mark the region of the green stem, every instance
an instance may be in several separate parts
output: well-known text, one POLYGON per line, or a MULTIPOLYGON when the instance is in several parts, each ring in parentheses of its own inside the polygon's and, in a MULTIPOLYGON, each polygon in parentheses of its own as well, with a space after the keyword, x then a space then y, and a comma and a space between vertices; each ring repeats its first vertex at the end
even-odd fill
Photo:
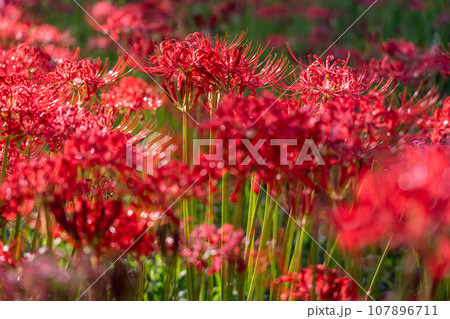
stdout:
MULTIPOLYGON (((232 290, 233 285, 232 284, 232 268, 228 265, 224 265, 221 272, 222 290, 221 288, 222 294, 222 300, 230 300, 233 291, 232 290)), ((236 229, 242 225, 243 221, 243 209, 245 197, 245 188, 242 188, 238 196, 238 202, 235 206, 234 217, 233 224, 236 229)), ((243 295, 243 291, 239 294, 237 295, 243 295)), ((243 285, 239 286, 243 289, 243 285)), ((222 215, 226 216, 227 214, 222 215)))
POLYGON ((284 260, 282 272, 288 272, 291 259, 292 246, 294 238, 296 226, 295 219, 298 214, 297 210, 299 206, 301 194, 302 194, 302 185, 299 181, 296 186, 294 206, 290 211, 289 215, 294 218, 288 218, 285 234, 283 239, 282 248, 282 256, 284 256, 284 260))
MULTIPOLYGON (((309 255, 310 261, 312 265, 316 265, 317 264, 318 256, 318 245, 316 242, 312 241, 311 240, 311 245, 309 255)), ((312 238, 317 238, 319 229, 318 228, 319 226, 317 222, 313 219, 312 218, 311 225, 311 230, 312 238)), ((303 227, 304 228, 308 225, 305 223, 303 227)))
MULTIPOLYGON (((226 173, 223 174, 222 181, 222 193, 221 216, 221 225, 229 223, 228 212, 228 182, 226 173)), ((221 287, 221 300, 224 301, 228 300, 227 292, 228 290, 228 277, 227 268, 225 264, 221 269, 220 273, 221 287)))
POLYGON ((233 224, 235 228, 236 229, 242 226, 243 222, 243 210, 245 199, 245 189, 246 188, 242 187, 238 195, 238 201, 235 206, 234 214, 233 219, 233 224))
MULTIPOLYGON (((182 147, 183 163, 188 166, 188 150, 189 146, 188 133, 188 123, 187 112, 186 109, 183 113, 183 124, 182 147)), ((191 218, 189 210, 189 202, 187 198, 183 198, 183 209, 185 221, 186 222, 185 227, 185 234, 187 239, 189 238, 191 231, 191 225, 192 221, 190 220, 191 218)))
POLYGON ((388 251, 392 238, 392 236, 382 254, 382 255, 372 276, 371 282, 367 290, 368 295, 366 296, 365 301, 367 301, 369 297, 369 293, 370 295, 381 270, 381 267, 384 261, 388 251))
POLYGON ((284 262, 282 271, 287 273, 288 272, 291 259, 292 246, 294 238, 295 228, 295 223, 292 218, 288 218, 287 226, 286 227, 285 236, 283 242, 283 252, 282 256, 284 256, 284 262))
POLYGON ((229 276, 227 264, 224 264, 221 268, 220 276, 221 278, 221 300, 224 301, 228 301, 229 299, 228 293, 229 289, 228 288, 229 280, 229 276))
MULTIPOLYGON (((279 205, 274 205, 273 213, 271 214, 272 216, 272 242, 276 243, 278 238, 277 239, 278 229, 278 217, 279 205)), ((277 276, 277 269, 276 252, 272 249, 270 249, 269 252, 270 263, 272 279, 275 279, 277 276)), ((273 296, 274 290, 273 280, 270 280, 270 289, 269 300, 273 300, 273 296)), ((276 201, 277 202, 279 202, 279 196, 276 201)))
POLYGON ((16 260, 18 260, 20 255, 20 248, 21 234, 21 230, 22 218, 21 214, 18 214, 16 220, 16 226, 14 236, 15 241, 16 239, 16 260))
POLYGON ((256 295, 259 301, 263 295, 262 280, 262 273, 258 269, 258 264, 261 256, 267 248, 267 242, 269 238, 271 229, 271 223, 272 219, 270 213, 273 206, 273 202, 270 196, 270 190, 267 186, 266 197, 265 210, 264 215, 260 242, 256 259, 255 268, 250 284, 247 300, 253 300, 254 291, 256 291, 256 295))
POLYGON ((208 226, 209 225, 213 225, 214 223, 214 197, 212 181, 211 175, 209 178, 209 183, 210 183, 209 187, 208 204, 208 213, 206 218, 208 226))
POLYGON ((53 240, 51 228, 51 224, 50 215, 46 207, 45 210, 46 221, 47 235, 47 247, 50 252, 52 249, 52 244, 53 240))
POLYGON ((238 301, 243 301, 245 296, 245 272, 240 272, 242 273, 238 273, 238 283, 237 281, 238 289, 238 301))
POLYGON ((302 223, 302 227, 300 230, 300 234, 297 235, 296 243, 294 248, 294 252, 289 268, 289 272, 297 272, 300 270, 301 266, 301 260, 306 231, 305 232, 305 228, 307 223, 307 216, 306 214, 303 218, 302 223))
MULTIPOLYGON (((212 177, 210 173, 209 178, 209 184, 210 182, 209 188, 208 205, 209 203, 208 210, 208 214, 207 219, 208 225, 213 225, 214 221, 214 195, 212 181, 212 177)), ((216 101, 217 101, 215 92, 212 92, 210 98, 210 120, 212 120, 216 106, 216 101)), ((213 152, 213 147, 212 142, 213 136, 213 132, 212 128, 210 128, 209 135, 209 139, 210 143, 209 148, 209 153, 212 154, 213 152)))
POLYGON ((329 266, 331 261, 333 257, 334 252, 336 251, 338 240, 338 238, 337 237, 333 244, 328 254, 326 254, 325 259, 324 266, 327 267, 329 266))
POLYGON ((41 208, 39 208, 38 211, 35 223, 33 236, 32 241, 31 249, 31 253, 34 253, 36 249, 38 237, 39 236, 40 218, 40 214, 41 208))
POLYGON ((184 110, 182 114, 182 139, 183 137, 182 144, 183 142, 182 148, 182 152, 183 162, 186 166, 188 163, 188 119, 187 110, 184 110))
POLYGON ((200 288, 199 297, 199 301, 204 301, 205 299, 205 271, 203 271, 201 272, 200 283, 200 288))
POLYGON ((164 286, 164 300, 172 300, 170 296, 171 288, 171 284, 173 279, 174 273, 175 270, 176 272, 176 269, 171 262, 166 262, 167 268, 166 276, 164 286))
POLYGON ((8 154, 9 146, 10 136, 8 135, 5 140, 5 145, 3 157, 2 164, 1 174, 0 178, 0 182, 3 183, 6 177, 7 158, 8 154))
POLYGON ((222 212, 222 225, 226 224, 230 222, 228 211, 229 198, 228 193, 228 177, 226 173, 225 172, 222 178, 222 208, 221 206, 222 212))
MULTIPOLYGON (((246 264, 251 265, 253 264, 253 257, 255 237, 255 226, 256 216, 260 206, 260 199, 262 191, 259 191, 255 199, 255 194, 252 190, 251 184, 250 186, 250 199, 248 216, 246 238, 245 251, 244 255, 246 264)), ((246 282, 249 284, 252 278, 254 270, 253 267, 247 267, 247 278, 246 282)))
MULTIPOLYGON (((253 226, 253 218, 256 211, 256 207, 255 202, 256 204, 257 195, 252 189, 253 177, 250 181, 249 192, 249 202, 247 218, 246 234, 248 237, 250 233, 253 226)), ((247 246, 246 244, 246 248, 247 250, 247 246)))
MULTIPOLYGON (((188 166, 189 162, 188 157, 189 151, 188 117, 187 113, 188 109, 185 104, 182 116, 182 145, 183 163, 188 166)), ((189 199, 183 197, 183 214, 185 221, 185 234, 186 240, 189 240, 190 234, 192 231, 193 226, 192 221, 192 216, 191 216, 189 199)), ((195 281, 194 283, 195 275, 195 269, 191 266, 187 266, 187 277, 188 299, 193 301, 195 298, 195 281)))
POLYGON ((6 231, 7 222, 6 220, 2 220, 1 236, 1 240, 3 244, 6 244, 6 236, 7 238, 6 234, 7 230, 6 231))

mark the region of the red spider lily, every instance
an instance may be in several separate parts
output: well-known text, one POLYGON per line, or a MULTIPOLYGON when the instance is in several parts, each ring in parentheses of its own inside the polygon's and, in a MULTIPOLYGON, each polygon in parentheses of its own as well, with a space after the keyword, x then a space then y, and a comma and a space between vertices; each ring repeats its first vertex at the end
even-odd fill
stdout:
POLYGON ((73 41, 68 32, 63 33, 55 27, 51 25, 39 25, 31 28, 28 37, 27 42, 33 44, 53 44, 53 45, 57 44, 66 46, 72 43, 73 41))
POLYGON ((117 11, 117 7, 113 4, 107 1, 99 1, 95 3, 90 11, 90 13, 93 17, 98 23, 102 24, 106 23, 107 20, 109 16, 113 14, 117 11))
MULTIPOLYGON (((222 0, 217 5, 197 0, 177 0, 93 1, 86 18, 102 35, 97 38, 78 32, 90 45, 82 51, 87 57, 93 46, 108 55, 117 49, 116 40, 132 50, 134 57, 126 62, 122 56, 111 71, 101 60, 78 59, 78 50, 71 51, 71 34, 50 25, 31 22, 49 3, 61 8, 56 0, 0 0, 0 155, 2 159, 0 183, 0 299, 104 299, 111 300, 160 298, 220 299, 359 300, 356 283, 339 271, 315 263, 322 255, 306 236, 311 234, 330 248, 362 283, 368 284, 376 296, 449 299, 445 278, 450 277, 450 167, 449 138, 450 102, 445 93, 450 57, 447 46, 421 48, 404 40, 389 40, 363 53, 352 47, 331 48, 330 57, 311 57, 308 64, 297 62, 290 74, 287 60, 259 42, 252 44, 244 32, 233 38, 219 36, 214 29, 222 29, 248 13, 279 22, 278 31, 301 20, 310 23, 310 35, 293 37, 289 29, 286 35, 300 50, 334 41, 334 23, 345 16, 341 6, 316 4, 318 1, 283 0, 283 5, 265 4, 260 0, 222 0), (170 156, 172 138, 156 132, 158 121, 148 119, 164 102, 153 83, 126 75, 126 64, 157 79, 171 102, 183 112, 182 154, 170 156), (201 103, 208 119, 198 130, 189 125, 189 111, 201 103), (385 251, 374 274, 370 276, 363 253, 385 251), (192 137, 207 137, 218 144, 210 146, 204 138, 201 151, 192 137), (395 294, 381 294, 387 280, 396 285, 395 294), (223 141, 223 156, 209 160, 205 150, 218 155, 223 141), (383 262, 388 261, 387 276, 378 276, 383 262), (205 31, 189 34, 192 22, 205 31), (407 268, 399 272, 397 262, 401 257, 407 268), (164 277, 167 285, 148 285, 164 277), (397 87, 406 85, 399 95, 392 94, 397 87), (269 90, 284 94, 277 99, 269 90), (212 222, 221 216, 221 226, 212 222), (292 219, 279 213, 282 208, 292 219)), ((445 35, 436 26, 447 24, 446 16, 430 5, 427 15, 435 18, 436 36, 445 35)), ((360 28, 374 45, 379 36, 371 24, 360 28)), ((414 10, 426 7, 421 1, 399 1, 414 10)), ((373 5, 372 0, 357 0, 344 9, 373 5)), ((282 49, 283 35, 274 36, 276 48, 282 49)), ((80 9, 66 3, 64 14, 80 9)))
POLYGON ((394 57, 401 57, 407 59, 411 59, 417 57, 418 53, 416 48, 413 43, 405 41, 406 40, 402 39, 400 41, 392 39, 389 39, 389 40, 383 43, 382 44, 382 48, 385 53, 394 57))
POLYGON ((24 20, 24 12, 17 6, 13 4, 10 4, 1 10, 0 15, 0 38, 4 42, 13 44, 19 42, 23 42, 31 44, 43 45, 44 46, 50 44, 61 46, 69 46, 73 41, 68 32, 62 32, 52 25, 44 24, 40 25, 31 23, 24 20))
POLYGON ((447 75, 450 74, 450 50, 443 45, 441 45, 438 52, 434 58, 433 63, 435 69, 442 73, 447 75))
MULTIPOLYGON (((235 95, 226 96, 216 111, 214 119, 207 125, 213 129, 215 138, 224 141, 224 158, 222 162, 216 163, 214 167, 223 167, 240 178, 249 178, 254 172, 265 181, 271 184, 280 182, 282 170, 290 168, 280 164, 281 154, 280 146, 271 145, 271 139, 294 139, 301 142, 314 135, 315 127, 307 113, 297 109, 297 102, 290 100, 282 100, 278 101, 272 96, 267 94, 262 97, 252 97, 248 98, 235 95), (249 152, 248 143, 254 145, 263 142, 257 151, 261 158, 257 158, 249 152)), ((290 146, 288 152, 291 169, 302 146, 290 146)), ((308 163, 299 167, 303 168, 316 165, 313 163, 308 163)))
POLYGON ((249 89, 252 94, 255 94, 255 89, 258 88, 270 87, 282 80, 287 64, 287 60, 276 55, 270 56, 271 51, 266 59, 261 58, 267 47, 256 46, 256 48, 252 48, 252 42, 244 42, 246 34, 242 34, 234 39, 230 44, 226 44, 226 39, 220 39, 216 36, 214 46, 219 57, 219 66, 212 75, 212 90, 227 94, 237 89, 241 95, 245 89, 249 89))
POLYGON ((409 63, 397 60, 389 56, 385 56, 382 60, 371 60, 369 67, 369 72, 372 72, 377 75, 377 77, 381 79, 386 78, 394 78, 396 82, 402 83, 409 84, 417 83, 420 79, 423 73, 426 69, 426 64, 419 60, 417 63, 417 66, 413 66, 409 63))
POLYGON ((132 77, 125 77, 111 86, 109 90, 101 95, 102 104, 108 108, 119 109, 123 109, 131 111, 143 110, 147 109, 154 110, 158 109, 162 103, 161 96, 157 94, 155 89, 147 83, 141 79, 132 77))
POLYGON ((194 265, 199 270, 209 268, 208 275, 212 275, 216 273, 226 264, 236 266, 236 270, 239 272, 243 271, 245 267, 243 255, 243 232, 241 229, 237 230, 233 230, 233 226, 229 224, 224 224, 219 230, 213 225, 202 224, 202 225, 195 227, 190 235, 189 239, 181 253, 181 255, 185 258, 187 263, 194 265), (212 263, 208 268, 208 261, 211 258, 212 263))
MULTIPOLYGON (((325 64, 321 58, 314 56, 316 60, 308 66, 303 65, 298 61, 299 64, 304 68, 299 75, 294 81, 292 85, 287 84, 282 86, 283 89, 292 91, 294 95, 300 95, 301 101, 306 105, 312 106, 323 103, 336 98, 347 97, 359 98, 370 89, 374 82, 374 78, 369 78, 364 72, 359 74, 347 66, 350 54, 346 61, 338 59, 332 63, 335 58, 331 55, 327 57, 325 64)), ((384 96, 390 84, 389 80, 384 86, 380 87, 381 83, 372 91, 380 96, 384 96)))
POLYGON ((73 52, 69 50, 63 49, 50 45, 44 48, 36 47, 26 43, 22 43, 7 50, 5 49, 0 49, 0 73, 1 83, 8 85, 15 85, 22 84, 26 81, 30 81, 33 84, 42 84, 42 78, 44 74, 53 70, 57 64, 61 63, 66 59, 71 60, 75 60, 78 54, 78 50, 73 52))
POLYGON ((45 140, 49 145, 51 150, 57 149, 68 139, 73 135, 78 136, 84 133, 87 133, 91 131, 109 131, 111 128, 113 120, 112 116, 94 107, 88 110, 74 105, 70 106, 66 105, 58 108, 55 113, 52 123, 53 130, 52 135, 46 136, 45 140))
POLYGON ((404 89, 402 93, 398 95, 398 101, 392 101, 388 104, 390 109, 395 109, 401 122, 401 132, 415 132, 415 135, 421 139, 423 134, 427 134, 429 130, 431 121, 430 114, 433 114, 439 106, 440 97, 437 87, 433 87, 427 91, 425 95, 421 95, 421 86, 409 97, 406 89, 404 89), (418 126, 422 130, 420 131, 416 130, 418 126))
MULTIPOLYGON (((83 132, 90 129, 100 129, 109 127, 112 122, 111 116, 97 112, 97 116, 91 111, 79 107, 75 105, 64 105, 63 102, 44 86, 34 85, 27 85, 9 86, 0 84, 0 90, 2 94, 0 101, 0 107, 2 114, 0 121, 4 123, 3 128, 0 132, 3 136, 9 136, 13 137, 11 142, 15 142, 20 141, 24 137, 34 143, 40 143, 44 140, 49 145, 51 150, 57 149, 65 139, 67 139, 72 133, 83 132)), ((23 148, 29 145, 25 142, 19 145, 23 148)))
POLYGON ((30 86, 20 85, 14 86, 0 85, 1 97, 0 103, 1 115, 1 120, 4 124, 2 127, 2 135, 9 135, 16 136, 27 135, 32 136, 49 134, 52 129, 46 125, 51 122, 56 106, 49 95, 44 95, 49 92, 44 90, 39 86, 30 86))
POLYGON ((34 154, 39 148, 39 143, 34 144, 35 148, 36 149, 32 149, 26 142, 21 144, 20 147, 14 147, 15 144, 14 141, 3 139, 0 142, 0 157, 3 158, 5 154, 5 150, 7 150, 7 162, 8 166, 6 169, 6 175, 9 175, 10 172, 13 171, 16 165, 21 162, 27 160, 27 153, 26 150, 28 145, 29 154, 34 154))
MULTIPOLYGON (((395 137, 395 130, 398 120, 395 112, 388 109, 383 100, 375 93, 370 93, 359 98, 348 97, 333 100, 323 104, 320 108, 310 107, 298 108, 298 103, 292 100, 278 100, 269 95, 257 98, 251 97, 227 96, 217 109, 216 115, 208 127, 212 127, 215 138, 224 140, 224 160, 220 163, 215 163, 214 167, 224 167, 238 177, 249 177, 254 172, 270 185, 281 183, 284 179, 299 178, 310 187, 314 187, 310 179, 305 177, 305 174, 325 170, 326 173, 331 165, 341 165, 343 169, 360 163, 370 158, 373 151, 383 145, 388 145, 395 137), (324 160, 324 165, 320 167, 315 159, 302 163, 298 160, 306 139, 312 139, 324 160), (285 145, 287 163, 281 163, 282 148, 278 145, 272 145, 272 141, 280 139, 295 140, 297 145, 285 145), (259 161, 251 154, 245 140, 253 146, 261 141, 265 142, 258 148, 259 161), (230 162, 230 152, 234 160, 230 162), (236 144, 231 145, 230 141, 236 144)), ((322 186, 328 189, 328 182, 324 181, 322 186)))
POLYGON ((186 85, 192 86, 194 88, 199 88, 208 83, 208 74, 213 72, 215 65, 215 59, 217 59, 212 43, 200 33, 195 33, 186 37, 184 41, 175 40, 175 39, 163 41, 157 46, 152 56, 149 57, 149 65, 147 66, 140 64, 139 68, 151 74, 165 77, 166 81, 175 79, 177 84, 177 89, 180 90, 186 85))
POLYGON ((313 300, 318 301, 345 301, 358 300, 358 289, 354 281, 347 277, 339 277, 337 269, 327 269, 322 265, 317 265, 302 269, 299 273, 291 273, 277 278, 275 282, 276 288, 281 294, 280 299, 284 301, 291 300, 309 301, 313 300), (284 284, 288 284, 288 288, 284 287, 284 284))
POLYGON ((431 142, 447 142, 448 137, 450 134, 450 97, 447 97, 444 102, 442 109, 440 108, 436 109, 434 113, 434 117, 428 120, 423 124, 427 128, 431 128, 431 142))
POLYGON ((101 66, 101 61, 98 60, 91 62, 85 59, 79 61, 71 60, 67 60, 56 66, 54 70, 44 75, 42 80, 47 84, 62 97, 71 97, 74 95, 87 102, 97 90, 119 78, 122 74, 126 66, 126 60, 122 56, 110 71, 106 71, 107 64, 101 66))
POLYGON ((253 50, 250 43, 244 43, 244 34, 236 38, 228 45, 225 40, 215 37, 214 42, 200 33, 190 34, 184 41, 174 40, 168 40, 160 43, 148 60, 148 65, 144 65, 144 61, 135 67, 148 73, 164 77, 166 82, 164 86, 166 92, 173 103, 180 104, 173 80, 175 81, 177 90, 181 92, 181 99, 186 95, 191 97, 189 101, 191 104, 195 102, 199 94, 211 91, 219 92, 225 94, 237 90, 241 93, 247 88, 254 94, 256 88, 271 86, 281 80, 286 66, 286 59, 278 59, 276 55, 265 59, 260 58, 265 49, 259 46, 253 50))
POLYGON ((144 38, 150 34, 153 36, 165 37, 169 36, 173 26, 174 8, 171 1, 162 1, 147 0, 136 3, 128 4, 122 7, 117 7, 111 4, 101 1, 95 4, 92 10, 93 17, 101 24, 101 28, 89 18, 87 21, 96 29, 100 31, 106 30, 115 40, 123 39, 128 40, 139 38, 144 38))
POLYGON ((380 60, 372 59, 369 64, 369 73, 375 75, 378 79, 387 78, 392 78, 397 82, 405 84, 417 84, 428 76, 436 72, 440 72, 445 74, 449 72, 448 63, 448 53, 443 46, 441 50, 433 48, 427 52, 422 53, 415 47, 413 43, 403 40, 390 39, 381 45, 384 55, 380 60))
POLYGON ((325 141, 325 147, 331 151, 330 163, 334 164, 341 163, 347 165, 352 162, 352 158, 359 160, 370 155, 371 150, 375 149, 384 143, 389 145, 390 141, 394 139, 395 129, 398 124, 398 116, 395 111, 389 109, 384 100, 376 93, 369 92, 368 95, 357 98, 348 97, 337 100, 330 101, 324 104, 318 109, 311 108, 313 113, 315 111, 320 119, 321 135, 325 141))
POLYGON ((16 175, 11 175, 2 191, 2 197, 6 202, 11 212, 19 212, 26 215, 33 207, 34 198, 38 199, 43 195, 45 199, 42 204, 50 210, 58 223, 71 237, 77 246, 92 245, 100 252, 111 248, 116 249, 129 247, 123 247, 128 241, 112 235, 117 233, 121 234, 122 230, 120 227, 127 227, 125 233, 129 233, 130 243, 136 236, 136 232, 142 232, 142 226, 137 220, 135 224, 135 232, 130 232, 131 220, 124 210, 120 201, 112 199, 110 200, 102 198, 104 193, 111 197, 111 189, 100 187, 95 187, 83 180, 77 181, 77 173, 68 162, 54 160, 47 161, 45 166, 32 162, 26 166, 18 166, 17 170, 19 174, 28 172, 27 178, 21 178, 16 175), (119 222, 128 217, 128 222, 119 222), (58 182, 62 185, 56 186, 58 182), (15 196, 10 196, 14 192, 15 196), (126 243, 121 246, 121 242, 126 243))
POLYGON ((386 171, 370 173, 361 178, 361 185, 357 192, 358 198, 355 204, 340 207, 334 215, 334 222, 339 232, 340 242, 344 248, 351 250, 358 249, 373 244, 385 245, 392 238, 393 247, 410 246, 420 252, 421 256, 427 259, 440 253, 436 245, 441 238, 445 238, 450 228, 448 213, 450 206, 449 188, 450 168, 450 152, 445 146, 429 146, 424 149, 410 148, 403 164, 392 165, 386 171))
MULTIPOLYGON (((147 229, 153 225, 154 221, 148 217, 152 215, 132 208, 126 209, 121 201, 112 199, 108 200, 102 200, 102 198, 97 196, 93 197, 90 193, 90 199, 80 196, 72 202, 68 202, 64 205, 59 202, 53 202, 48 205, 60 227, 68 233, 75 242, 75 246, 84 246, 89 245, 94 246, 98 253, 110 250, 123 251, 129 248, 143 255, 148 255, 155 250, 153 231, 147 229)), ((105 192, 101 188, 94 192, 105 192)), ((153 214, 153 218, 159 217, 159 214, 153 214)), ((90 190, 91 193, 95 190, 90 190)))
POLYGON ((18 213, 26 216, 33 208, 33 203, 36 202, 49 209, 62 229, 67 232, 77 246, 92 245, 99 253, 109 249, 124 250, 138 239, 143 238, 132 248, 139 253, 147 254, 153 251, 153 235, 143 233, 162 215, 162 210, 166 209, 166 220, 178 223, 177 218, 172 214, 170 207, 182 194, 186 196, 202 196, 201 182, 186 193, 186 188, 192 186, 199 177, 189 174, 184 166, 180 166, 177 162, 171 162, 168 166, 156 171, 153 176, 140 174, 126 164, 127 142, 124 135, 118 133, 92 132, 75 135, 65 143, 63 155, 47 158, 43 163, 33 159, 28 163, 21 163, 3 184, 0 190, 1 198, 5 201, 4 217, 10 220, 18 213), (89 174, 90 179, 80 179, 79 174, 89 174), (104 176, 109 176, 110 180, 105 180, 104 176))
MULTIPOLYGON (((19 142, 24 137, 28 139, 19 143, 21 149, 43 141, 47 142, 51 150, 56 150, 71 133, 85 131, 89 129, 101 129, 109 126, 112 120, 108 115, 100 113, 92 107, 90 112, 74 101, 72 96, 70 102, 66 101, 66 97, 58 95, 58 89, 65 90, 63 83, 47 85, 44 83, 55 76, 54 72, 58 69, 50 56, 40 49, 24 44, 9 50, 0 50, 0 90, 2 94, 0 101, 2 127, 1 134, 11 137, 11 142, 19 142), (47 78, 47 72, 52 75, 47 78)), ((105 80, 84 79, 94 86, 101 86, 105 80)), ((93 89, 83 82, 80 87, 85 86, 88 91, 93 89)))
POLYGON ((21 44, 8 50, 0 49, 0 74, 3 84, 14 85, 21 84, 26 80, 33 80, 37 76, 37 72, 41 69, 50 70, 52 66, 52 57, 44 52, 40 49, 25 43, 26 44, 21 44))

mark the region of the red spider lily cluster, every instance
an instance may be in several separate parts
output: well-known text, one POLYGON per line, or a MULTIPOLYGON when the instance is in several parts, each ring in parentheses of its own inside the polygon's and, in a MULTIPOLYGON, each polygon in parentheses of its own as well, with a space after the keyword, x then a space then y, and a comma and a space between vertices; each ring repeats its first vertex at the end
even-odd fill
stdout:
POLYGON ((187 243, 185 248, 181 253, 182 256, 186 256, 186 260, 188 264, 192 264, 199 270, 208 268, 208 275, 212 275, 220 271, 222 265, 236 265, 236 271, 243 272, 245 265, 243 255, 243 230, 233 231, 233 226, 229 224, 224 225, 218 229, 213 225, 203 224, 193 230, 187 243), (208 267, 208 261, 211 257, 211 265, 208 267))
POLYGON ((443 103, 442 108, 435 109, 433 116, 428 117, 426 122, 422 125, 430 130, 430 137, 432 142, 439 143, 445 143, 447 139, 450 132, 449 130, 450 112, 450 97, 447 97, 443 103))
MULTIPOLYGON (((152 176, 138 174, 131 168, 126 166, 126 137, 121 133, 106 133, 98 132, 73 135, 65 144, 61 155, 31 160, 27 163, 20 163, 3 184, 1 189, 5 202, 2 208, 5 212, 4 217, 9 220, 16 218, 18 213, 24 217, 28 215, 36 202, 52 213, 60 228, 67 234, 77 247, 88 245, 102 251, 112 249, 120 251, 134 244, 132 248, 144 254, 150 253, 153 249, 153 236, 145 231, 158 219, 162 217, 163 209, 183 193, 182 186, 192 184, 193 175, 182 176, 184 168, 175 162, 152 176), (90 178, 79 178, 85 172, 90 178)), ((167 208, 164 215, 174 223, 178 223, 178 219, 167 208)))
MULTIPOLYGON (((378 45, 381 49, 370 56, 347 54, 347 60, 312 55, 306 63, 296 58, 288 45, 292 59, 261 43, 253 43, 245 33, 233 37, 197 32, 178 38, 176 30, 187 21, 177 20, 176 7, 186 1, 138 1, 121 6, 103 0, 93 5, 87 18, 94 27, 124 45, 128 52, 116 55, 117 63, 86 57, 71 45, 74 37, 51 26, 31 21, 27 5, 19 1, 0 2, 0 157, 0 299, 125 299, 252 300, 358 300, 369 296, 375 299, 399 298, 448 299, 450 271, 450 98, 446 94, 450 57, 446 44, 423 50, 402 39, 392 39, 378 45), (386 294, 378 283, 380 268, 390 272, 394 283, 406 281, 397 263, 412 263, 416 286, 393 288, 386 294), (367 253, 380 257, 375 265, 365 265, 367 253), (200 151, 194 138, 208 141, 200 151), (163 138, 156 129, 168 132, 163 138)), ((290 7, 310 20, 330 21, 337 13, 322 7, 287 1, 286 7, 261 5, 257 15, 291 17, 290 7)), ((228 1, 220 5, 228 10, 217 20, 226 21, 246 5, 228 1)), ((196 16, 196 24, 206 24, 205 17, 196 16)))
POLYGON ((311 62, 309 66, 303 66, 304 69, 300 72, 299 77, 294 79, 293 84, 286 85, 286 89, 292 91, 296 94, 302 96, 302 102, 306 105, 317 105, 327 101, 336 97, 343 97, 348 96, 357 98, 367 91, 369 86, 373 83, 374 79, 369 82, 364 73, 358 74, 347 66, 349 55, 347 61, 339 60, 332 62, 334 57, 331 55, 327 57, 326 62, 314 55, 315 62, 311 62))
POLYGON ((391 39, 381 44, 382 57, 379 59, 371 59, 369 66, 369 70, 379 78, 392 78, 399 83, 416 84, 435 73, 449 74, 449 52, 443 47, 435 47, 428 51, 421 53, 417 47, 412 43, 408 42, 403 39, 399 41, 391 39))
POLYGON ((449 250, 444 248, 448 246, 449 218, 448 219, 450 188, 450 159, 448 147, 436 146, 408 147, 400 163, 391 165, 386 170, 379 172, 371 172, 361 177, 358 200, 354 203, 339 208, 334 217, 342 245, 351 250, 360 249, 372 244, 412 247, 424 257, 426 265, 430 268, 432 274, 438 278, 445 277, 449 269, 448 260, 449 250))
POLYGON ((115 83, 101 96, 102 102, 107 108, 114 108, 118 110, 122 109, 130 111, 145 110, 157 110, 162 104, 161 96, 155 92, 155 88, 150 85, 142 79, 129 76, 121 78, 117 83, 115 83))
POLYGON ((213 39, 200 33, 195 33, 188 36, 182 41, 173 39, 164 41, 157 45, 153 53, 147 59, 148 61, 143 60, 136 67, 149 74, 165 77, 164 88, 171 101, 176 104, 181 104, 174 91, 179 90, 183 99, 186 95, 188 103, 195 103, 199 95, 209 92, 214 92, 225 94, 238 90, 241 94, 247 89, 254 93, 256 88, 268 87, 279 81, 286 67, 286 59, 277 59, 276 55, 264 59, 261 57, 265 49, 259 46, 254 50, 250 42, 245 42, 245 35, 237 36, 231 43, 227 43, 225 39, 221 39, 217 36, 213 39))
POLYGON ((172 30, 175 26, 175 19, 173 19, 176 2, 171 0, 163 1, 148 0, 135 3, 128 4, 122 7, 118 7, 111 3, 106 1, 99 1, 91 8, 91 14, 94 21, 89 17, 85 19, 95 28, 102 32, 106 32, 116 40, 123 39, 132 42, 143 39, 150 33, 155 35, 158 34, 163 37, 171 34, 172 30))
POLYGON ((322 266, 311 266, 307 268, 302 269, 300 273, 292 273, 277 278, 276 283, 281 291, 281 300, 296 300, 309 301, 313 300, 322 301, 340 301, 357 300, 358 292, 355 282, 347 277, 339 277, 337 270, 334 269, 328 270, 322 266), (282 287, 283 284, 287 284, 288 288, 282 287))

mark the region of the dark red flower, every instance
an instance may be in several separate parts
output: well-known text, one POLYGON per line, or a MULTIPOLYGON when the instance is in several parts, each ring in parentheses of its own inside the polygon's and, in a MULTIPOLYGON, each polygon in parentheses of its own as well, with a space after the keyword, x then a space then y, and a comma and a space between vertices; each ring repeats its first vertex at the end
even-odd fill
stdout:
POLYGON ((440 48, 434 47, 426 51, 420 51, 412 42, 408 42, 403 39, 390 39, 380 45, 383 56, 378 59, 373 58, 369 64, 368 72, 374 75, 378 79, 385 79, 392 78, 397 82, 408 85, 418 84, 422 81, 426 80, 438 72, 445 74, 450 73, 449 64, 450 60, 448 50, 442 45, 440 48))

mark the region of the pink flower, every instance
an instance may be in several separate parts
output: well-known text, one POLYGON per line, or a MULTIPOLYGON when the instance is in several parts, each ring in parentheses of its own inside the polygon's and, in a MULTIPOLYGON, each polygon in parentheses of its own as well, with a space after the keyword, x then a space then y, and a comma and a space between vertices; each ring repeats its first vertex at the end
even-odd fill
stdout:
POLYGON ((187 263, 194 265, 199 270, 208 268, 208 275, 212 275, 218 272, 224 264, 228 264, 236 268, 239 273, 245 269, 243 250, 243 232, 241 229, 237 230, 233 230, 233 226, 229 224, 224 225, 218 229, 213 225, 202 224, 202 225, 195 227, 186 242, 181 254, 185 258, 187 263), (207 265, 209 260, 211 260, 210 266, 207 265))

